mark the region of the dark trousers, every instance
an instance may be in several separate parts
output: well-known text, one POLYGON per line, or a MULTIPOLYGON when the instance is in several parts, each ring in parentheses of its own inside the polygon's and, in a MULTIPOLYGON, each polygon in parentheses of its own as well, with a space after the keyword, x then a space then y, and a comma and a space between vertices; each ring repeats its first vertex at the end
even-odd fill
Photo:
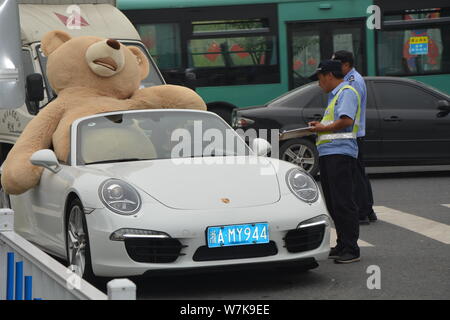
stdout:
POLYGON ((374 215, 373 206, 373 195, 370 181, 365 171, 365 167, 363 162, 364 148, 364 138, 358 138, 357 140, 359 152, 358 153, 356 174, 355 181, 355 192, 356 202, 358 207, 359 219, 364 220, 370 216, 374 215))
POLYGON ((357 243, 359 236, 359 228, 358 209, 355 200, 355 185, 356 159, 352 157, 344 155, 328 155, 319 157, 320 175, 320 180, 327 208, 334 222, 337 235, 337 247, 338 249, 351 254, 360 255, 360 250, 357 243))

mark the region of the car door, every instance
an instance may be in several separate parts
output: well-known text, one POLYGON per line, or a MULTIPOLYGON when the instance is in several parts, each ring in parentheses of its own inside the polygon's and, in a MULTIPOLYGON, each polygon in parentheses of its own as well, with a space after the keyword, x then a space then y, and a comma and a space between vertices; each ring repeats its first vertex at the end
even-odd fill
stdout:
POLYGON ((384 159, 405 164, 422 163, 429 163, 449 156, 450 144, 449 130, 450 126, 450 116, 439 117, 438 102, 442 97, 412 82, 389 80, 387 81, 374 81, 376 98, 381 120, 382 144, 382 155, 384 159))
POLYGON ((39 185, 30 190, 30 197, 32 204, 32 208, 35 219, 35 232, 37 236, 38 244, 51 252, 61 255, 65 255, 64 236, 64 209, 66 197, 66 191, 70 184, 69 179, 70 175, 66 171, 69 166, 61 165, 61 171, 54 173, 45 168, 42 174, 39 185))

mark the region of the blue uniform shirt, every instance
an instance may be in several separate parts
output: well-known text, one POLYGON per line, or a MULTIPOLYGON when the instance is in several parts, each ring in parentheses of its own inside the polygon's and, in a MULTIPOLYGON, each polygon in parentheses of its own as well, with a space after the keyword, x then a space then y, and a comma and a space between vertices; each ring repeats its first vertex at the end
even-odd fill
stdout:
MULTIPOLYGON (((347 155, 357 159, 358 149, 356 139, 336 139, 328 143, 320 144, 317 148, 320 156, 337 154, 347 155)), ((347 116, 354 120, 357 112, 358 100, 356 94, 350 89, 344 89, 339 96, 335 104, 334 115, 335 122, 343 116, 347 116)), ((344 81, 328 94, 328 105, 337 93, 344 85, 348 85, 348 82, 344 81)), ((351 132, 353 127, 354 126, 350 126, 334 133, 343 132, 351 132)))
POLYGON ((363 78, 360 73, 353 69, 346 74, 343 81, 347 81, 352 87, 356 89, 360 96, 361 102, 361 114, 359 128, 357 135, 357 137, 365 137, 366 117, 366 111, 367 91, 365 82, 363 78))

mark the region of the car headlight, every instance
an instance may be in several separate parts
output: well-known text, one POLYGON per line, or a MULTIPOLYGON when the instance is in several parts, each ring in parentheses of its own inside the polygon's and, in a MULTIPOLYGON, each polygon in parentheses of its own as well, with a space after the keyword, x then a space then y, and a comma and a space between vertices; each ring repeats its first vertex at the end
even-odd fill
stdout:
POLYGON ((315 202, 318 198, 319 194, 319 190, 318 186, 312 177, 307 173, 301 169, 293 168, 287 172, 286 177, 286 181, 289 188, 293 194, 303 201, 309 203, 315 202))
POLYGON ((140 209, 141 205, 141 200, 139 195, 137 191, 132 186, 125 182, 117 179, 109 179, 102 183, 99 188, 99 195, 101 200, 106 207, 112 211, 119 214, 124 215, 131 215, 135 213, 140 209))

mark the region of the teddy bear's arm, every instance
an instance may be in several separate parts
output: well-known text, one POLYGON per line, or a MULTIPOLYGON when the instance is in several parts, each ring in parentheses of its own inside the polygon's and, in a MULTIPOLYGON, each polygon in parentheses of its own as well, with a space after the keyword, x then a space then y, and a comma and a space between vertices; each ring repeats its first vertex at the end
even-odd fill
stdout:
POLYGON ((31 155, 35 152, 42 149, 50 148, 52 136, 64 112, 64 104, 55 101, 50 103, 35 116, 27 125, 9 153, 2 167, 1 185, 7 194, 20 194, 24 192, 38 184, 43 169, 31 164, 30 159, 31 155))
POLYGON ((175 109, 187 109, 206 110, 206 105, 203 99, 194 91, 186 87, 175 85, 159 85, 138 90, 134 93, 131 99, 137 102, 133 107, 136 108, 141 108, 156 109, 160 108, 175 109))

